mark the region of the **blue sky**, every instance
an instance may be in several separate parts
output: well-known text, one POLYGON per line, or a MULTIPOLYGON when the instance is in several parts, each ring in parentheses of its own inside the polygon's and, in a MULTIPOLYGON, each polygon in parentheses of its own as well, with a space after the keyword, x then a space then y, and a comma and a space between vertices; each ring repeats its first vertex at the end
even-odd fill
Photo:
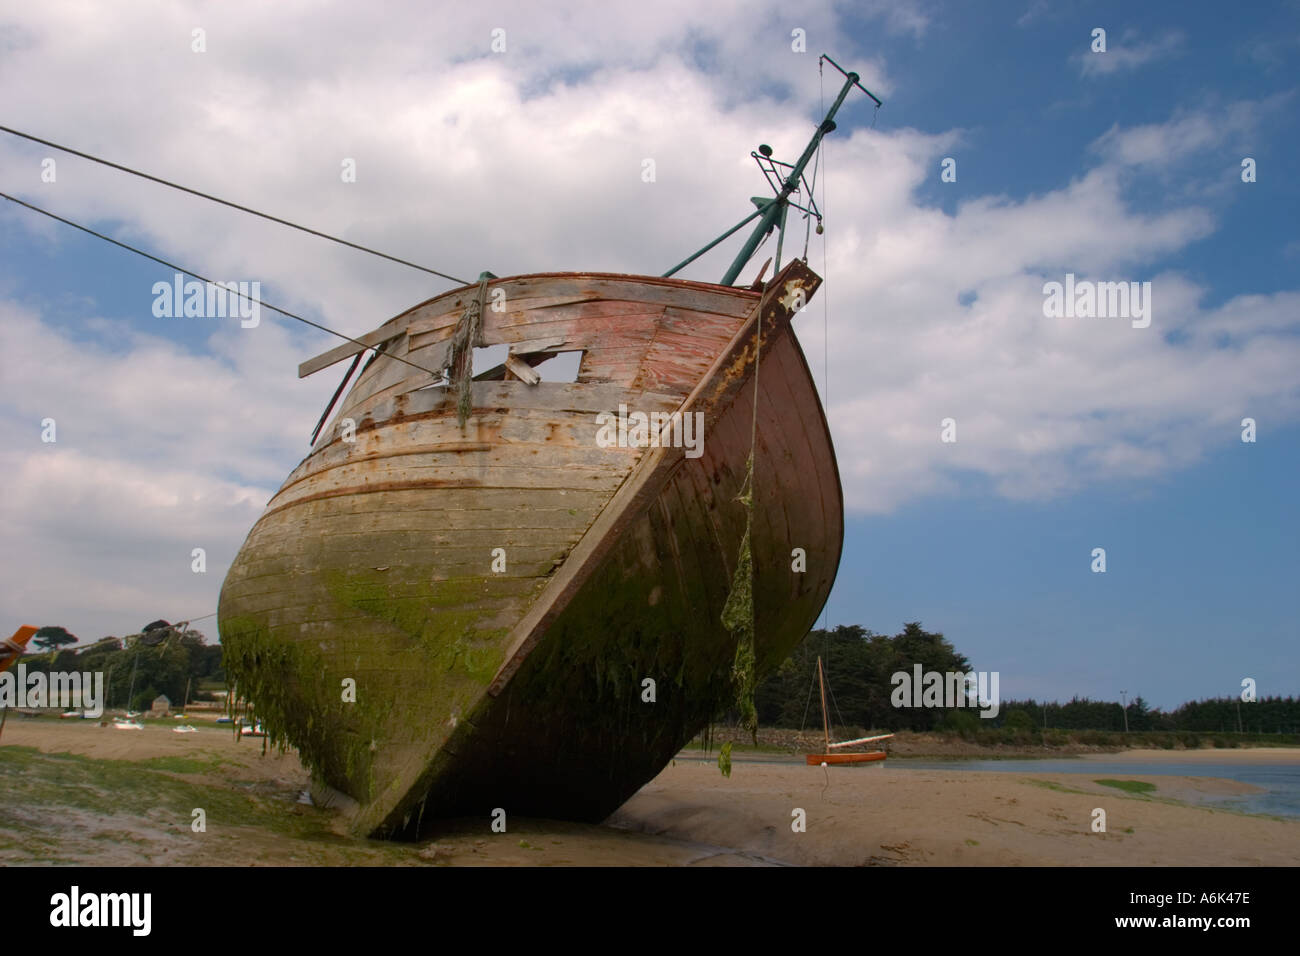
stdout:
MULTIPOLYGON (((762 141, 792 160, 839 85, 832 70, 819 83, 816 54, 826 50, 886 101, 878 116, 860 93, 849 99, 824 155, 825 244, 813 239, 809 260, 828 282, 797 327, 818 383, 825 383, 848 509, 843 565, 824 620, 892 634, 911 619, 945 633, 977 668, 1000 671, 1004 697, 1117 697, 1121 688, 1161 706, 1232 692, 1253 676, 1264 694, 1300 693, 1295 583, 1300 571, 1296 478, 1300 470, 1300 121, 1300 3, 1275 1, 1232 10, 1210 3, 913 3, 700 5, 672 0, 653 7, 482 4, 436 19, 418 4, 398 4, 383 22, 358 21, 351 6, 185 5, 110 13, 55 5, 0 14, 0 121, 460 275, 580 269, 659 273, 742 217, 765 188, 747 153, 762 141), (1154 322, 1044 318, 1042 286, 1069 273, 1096 281, 1152 281, 1154 322), (486 38, 497 25, 508 30, 508 53, 492 55, 486 38), (340 183, 340 158, 357 158, 358 183, 340 183), (1258 420, 1258 442, 1240 442, 1242 417, 1258 420), (1107 548, 1107 573, 1090 572, 1092 548, 1107 548), (959 441, 940 443, 940 420, 952 416, 959 441), (791 29, 807 31, 807 54, 790 50, 791 29), (1107 53, 1090 53, 1094 27, 1106 29, 1107 53), (657 159, 657 183, 639 177, 644 157, 657 159), (956 159, 957 182, 940 181, 943 158, 956 159), (1240 181, 1245 156, 1257 161, 1257 182, 1240 181)), ((11 623, 61 623, 87 639, 213 611, 224 569, 271 493, 299 459, 337 376, 296 380, 296 363, 330 345, 323 335, 266 316, 257 330, 153 317, 151 288, 168 270, 5 204, 0 209, 0 328, 6 360, 0 383, 0 464, 9 476, 0 609, 11 623), (55 417, 60 442, 41 444, 39 422, 55 417), (208 571, 192 573, 191 548, 206 548, 208 571)), ((265 299, 358 335, 448 284, 59 155, 57 183, 40 182, 41 148, 0 136, 0 188, 221 279, 260 280, 265 299)), ((717 280, 740 238, 686 270, 689 278, 717 280)))
MULTIPOLYGON (((1112 479, 1046 502, 1017 502, 991 495, 976 474, 954 496, 911 503, 887 515, 849 520, 843 573, 823 620, 895 633, 906 619, 946 632, 979 668, 1003 670, 1007 696, 1092 694, 1117 699, 1122 688, 1168 708, 1186 699, 1235 693, 1243 676, 1255 676, 1265 693, 1294 694, 1300 687, 1300 630, 1295 609, 1300 570, 1300 431, 1290 417, 1272 421, 1270 435, 1249 446, 1231 429, 1192 466, 1143 481, 1112 479), (1107 574, 1092 574, 1090 552, 1107 546, 1107 574)), ((1050 189, 1086 168, 1090 144, 1112 125, 1156 123, 1179 112, 1221 122, 1234 103, 1279 99, 1287 110, 1228 149, 1194 157, 1173 156, 1133 182, 1127 195, 1134 210, 1159 211, 1208 180, 1237 178, 1241 155, 1273 170, 1264 189, 1261 182, 1215 197, 1216 230, 1204 240, 1151 260, 1151 269, 1175 268, 1205 286, 1205 304, 1219 304, 1237 295, 1295 290, 1300 272, 1298 142, 1295 90, 1300 54, 1300 8, 1293 4, 1251 6, 1242 17, 1225 18, 1218 4, 1053 4, 1020 26, 1012 25, 1029 4, 952 5, 919 38, 901 40, 888 56, 897 89, 876 123, 913 125, 930 132, 962 128, 956 184, 927 180, 916 196, 952 214, 969 196, 996 193, 1016 198, 1050 189), (1138 44, 1172 36, 1171 53, 1118 75, 1084 79, 1075 64, 1096 25, 1108 29, 1110 45, 1131 29, 1138 44)))

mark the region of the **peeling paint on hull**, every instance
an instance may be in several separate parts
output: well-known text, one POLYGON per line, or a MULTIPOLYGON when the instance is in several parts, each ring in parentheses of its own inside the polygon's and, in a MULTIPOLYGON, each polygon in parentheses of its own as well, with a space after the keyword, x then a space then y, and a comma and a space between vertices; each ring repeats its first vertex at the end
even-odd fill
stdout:
MULTIPOLYGON (((576 384, 547 382, 531 385, 510 376, 473 383, 473 411, 463 430, 457 426, 454 396, 409 366, 379 358, 354 383, 335 418, 253 527, 223 586, 219 615, 229 669, 274 734, 296 745, 320 780, 351 798, 354 832, 381 835, 417 830, 422 819, 493 811, 584 820, 601 820, 652 777, 730 698, 735 638, 719 623, 746 518, 738 501, 758 395, 753 539, 758 674, 776 667, 814 624, 835 577, 842 543, 842 502, 831 442, 813 382, 789 324, 797 290, 809 299, 820 280, 797 261, 783 270, 762 300, 762 356, 755 386, 754 334, 761 298, 748 290, 644 277, 566 274, 495 279, 507 309, 483 313, 485 344, 510 343, 526 361, 540 357, 529 348, 584 352, 576 384), (702 456, 690 459, 681 448, 599 448, 596 415, 624 405, 645 412, 699 411, 705 422, 702 456), (795 547, 807 552, 807 571, 790 570, 795 547), (342 440, 340 423, 356 422, 356 442, 342 440), (356 681, 356 703, 342 700, 346 678, 356 681), (641 699, 645 679, 655 681, 655 703, 641 699), (504 549, 505 571, 492 570, 496 548, 504 549)), ((433 299, 376 330, 387 351, 434 368, 474 287, 433 299)), ((349 356, 342 346, 311 366, 349 356)))

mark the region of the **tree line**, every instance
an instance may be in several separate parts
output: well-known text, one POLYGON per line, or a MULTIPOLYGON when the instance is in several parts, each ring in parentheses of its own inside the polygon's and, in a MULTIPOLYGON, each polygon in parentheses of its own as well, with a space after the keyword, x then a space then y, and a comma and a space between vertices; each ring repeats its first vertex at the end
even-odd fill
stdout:
POLYGON ((145 710, 158 695, 164 694, 178 707, 183 705, 188 688, 189 700, 211 699, 211 695, 198 691, 199 682, 225 682, 221 644, 208 644, 203 633, 190 629, 180 631, 162 619, 143 626, 140 633, 123 638, 108 636, 88 645, 76 648, 66 647, 78 639, 60 627, 41 628, 33 638, 33 644, 44 648, 44 653, 26 654, 21 660, 27 672, 103 672, 105 676, 106 707, 145 710))
POLYGON ((1136 731, 1300 733, 1300 698, 1267 697, 1248 703, 1230 697, 1188 702, 1166 713, 1137 696, 1124 703, 1076 697, 1065 703, 1028 700, 1001 700, 997 717, 979 718, 976 710, 893 706, 891 696, 896 688, 891 676, 898 672, 912 673, 916 663, 925 671, 970 673, 972 666, 941 633, 926 631, 919 622, 913 622, 891 637, 855 625, 813 630, 777 671, 758 686, 755 697, 760 725, 808 730, 821 724, 821 708, 817 682, 817 657, 822 657, 827 682, 829 715, 833 725, 868 729, 926 731, 960 730, 976 726, 987 728, 1121 731, 1136 731))

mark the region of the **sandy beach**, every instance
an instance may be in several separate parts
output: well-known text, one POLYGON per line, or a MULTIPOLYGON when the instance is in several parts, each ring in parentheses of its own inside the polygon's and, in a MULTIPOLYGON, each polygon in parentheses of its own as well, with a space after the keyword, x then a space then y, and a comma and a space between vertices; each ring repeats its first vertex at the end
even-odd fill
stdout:
MULTIPOLYGON (((1255 790, 1252 785, 1211 776, 1125 775, 1123 779, 1150 783, 1155 789, 1140 795, 1097 783, 1091 774, 908 769, 903 759, 870 766, 821 768, 779 757, 736 759, 731 778, 722 778, 712 757, 685 752, 601 826, 509 817, 506 834, 491 833, 487 819, 446 822, 418 845, 347 838, 336 813, 297 802, 309 779, 294 754, 262 754, 262 744, 210 725, 185 736, 157 724, 140 731, 118 731, 86 721, 10 720, 0 741, 0 779, 9 795, 0 812, 0 863, 173 863, 193 865, 774 865, 999 865, 1139 866, 1292 865, 1300 864, 1300 822, 1214 809, 1200 801, 1255 790), (191 824, 195 808, 205 809, 206 829, 196 833, 191 824), (1106 811, 1106 832, 1092 832, 1096 809, 1106 811), (802 817, 802 833, 791 828, 802 817)), ((1141 763, 1300 763, 1300 751, 1278 749, 1132 752, 1080 758, 1141 763)))

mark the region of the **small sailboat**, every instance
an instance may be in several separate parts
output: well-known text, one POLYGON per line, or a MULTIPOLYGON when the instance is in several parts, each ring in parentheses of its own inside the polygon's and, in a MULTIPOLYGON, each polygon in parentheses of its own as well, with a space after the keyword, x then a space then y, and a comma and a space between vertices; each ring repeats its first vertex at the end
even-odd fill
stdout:
POLYGON ((818 656, 818 678, 820 686, 825 742, 825 752, 820 754, 806 754, 806 762, 810 765, 849 764, 882 761, 888 756, 884 750, 861 752, 832 752, 836 749, 872 743, 894 737, 893 733, 865 737, 839 742, 831 742, 830 735, 825 680, 822 659, 818 656))
POLYGON ((131 730, 143 730, 144 726, 140 721, 132 719, 119 719, 114 720, 114 729, 131 730))

